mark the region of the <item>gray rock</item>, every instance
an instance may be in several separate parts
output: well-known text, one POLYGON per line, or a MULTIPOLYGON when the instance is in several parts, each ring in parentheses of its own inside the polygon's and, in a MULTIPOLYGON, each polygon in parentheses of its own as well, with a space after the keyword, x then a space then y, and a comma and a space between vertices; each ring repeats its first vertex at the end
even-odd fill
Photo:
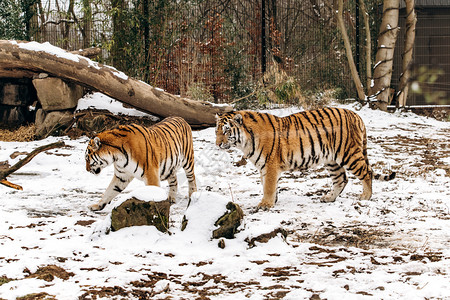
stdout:
POLYGON ((25 107, 17 106, 0 105, 0 124, 2 124, 10 126, 18 126, 24 123, 26 119, 26 111, 25 107))
POLYGON ((41 108, 36 111, 35 122, 35 124, 38 128, 42 126, 45 120, 46 114, 46 112, 41 108))
POLYGON ((1 90, 0 95, 0 103, 5 105, 16 106, 26 106, 29 101, 30 97, 30 93, 28 84, 22 83, 4 83, 1 90))
POLYGON ((44 121, 40 125, 36 124, 36 137, 40 138, 44 138, 50 135, 57 135, 59 131, 66 129, 73 121, 73 113, 69 111, 54 111, 46 114, 44 121))
POLYGON ((42 106, 45 111, 50 111, 71 109, 77 106, 78 101, 83 95, 83 88, 77 84, 71 83, 66 82, 58 78, 46 77, 48 78, 37 79, 33 79, 33 84, 37 92, 38 99, 42 106))

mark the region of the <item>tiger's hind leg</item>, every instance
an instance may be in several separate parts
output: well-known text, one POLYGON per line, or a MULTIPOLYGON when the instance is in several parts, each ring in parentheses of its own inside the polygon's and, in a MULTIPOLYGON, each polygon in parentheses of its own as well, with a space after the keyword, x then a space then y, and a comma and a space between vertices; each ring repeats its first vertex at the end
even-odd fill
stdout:
POLYGON ((192 194, 197 191, 196 181, 195 177, 194 168, 193 162, 191 163, 186 163, 183 167, 185 171, 187 179, 188 179, 189 197, 188 207, 190 205, 191 197, 192 194))
POLYGON ((176 173, 173 174, 168 177, 169 190, 168 199, 170 203, 175 203, 176 195, 177 195, 178 183, 176 173))
POLYGON ((333 163, 334 164, 328 164, 326 167, 331 175, 333 186, 332 185, 332 190, 321 198, 321 202, 334 202, 336 198, 340 195, 342 191, 345 187, 348 182, 348 181, 345 169, 337 164, 333 163))
POLYGON ((369 200, 372 195, 372 182, 373 172, 370 166, 369 166, 367 158, 361 153, 361 155, 355 155, 349 162, 346 166, 349 171, 362 181, 363 185, 363 191, 359 198, 362 200, 369 200))

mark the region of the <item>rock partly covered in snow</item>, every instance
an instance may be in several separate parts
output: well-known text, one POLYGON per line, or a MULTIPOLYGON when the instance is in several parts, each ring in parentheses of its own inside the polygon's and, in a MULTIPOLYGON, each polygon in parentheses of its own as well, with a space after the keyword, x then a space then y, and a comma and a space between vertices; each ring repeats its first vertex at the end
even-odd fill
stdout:
POLYGON ((215 225, 220 227, 213 231, 213 238, 217 239, 222 237, 230 239, 235 237, 236 230, 241 224, 242 219, 243 221, 244 214, 242 210, 239 205, 232 202, 228 202, 226 206, 227 212, 215 222, 215 225))
POLYGON ((122 228, 126 227, 147 225, 150 226, 155 226, 160 232, 167 232, 169 226, 170 204, 164 190, 158 187, 152 186, 146 186, 136 190, 131 193, 131 197, 118 205, 111 211, 111 230, 116 231, 122 228))
POLYGON ((209 236, 216 239, 224 237, 227 238, 234 238, 234 235, 240 225, 244 215, 242 209, 236 204, 227 200, 223 197, 214 193, 202 191, 203 192, 197 192, 192 195, 192 201, 183 218, 181 231, 185 230, 190 231, 195 230, 203 232, 205 236, 209 236))

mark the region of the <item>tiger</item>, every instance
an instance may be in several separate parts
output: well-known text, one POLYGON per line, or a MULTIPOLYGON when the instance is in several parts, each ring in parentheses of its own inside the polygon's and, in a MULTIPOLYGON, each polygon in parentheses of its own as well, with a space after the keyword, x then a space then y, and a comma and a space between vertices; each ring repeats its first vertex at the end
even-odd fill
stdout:
POLYGON ((159 186, 161 181, 168 180, 169 189, 168 200, 173 204, 177 193, 177 171, 182 167, 185 171, 189 187, 189 200, 193 193, 197 191, 194 169, 194 154, 192 133, 190 125, 181 117, 169 117, 149 127, 145 127, 135 124, 121 125, 117 128, 105 131, 95 136, 89 142, 85 154, 86 170, 94 174, 98 174, 107 166, 114 164, 114 175, 111 182, 102 196, 98 203, 88 206, 93 211, 102 210, 116 196, 123 191, 134 178, 141 180, 147 185, 159 186))
POLYGON ((243 155, 240 164, 248 158, 260 172, 261 181, 263 186, 263 197, 256 209, 268 210, 273 207, 277 199, 277 185, 282 172, 297 170, 302 170, 320 165, 324 165, 331 175, 332 187, 330 191, 321 198, 321 202, 333 202, 341 193, 348 182, 346 169, 363 182, 363 191, 359 199, 368 200, 372 197, 372 178, 387 181, 395 178, 395 172, 385 175, 374 174, 367 157, 367 138, 365 125, 359 115, 347 109, 326 107, 321 109, 300 112, 284 117, 278 117, 271 114, 252 111, 235 111, 216 115, 216 145, 222 149, 228 149, 234 147, 242 151, 243 155))

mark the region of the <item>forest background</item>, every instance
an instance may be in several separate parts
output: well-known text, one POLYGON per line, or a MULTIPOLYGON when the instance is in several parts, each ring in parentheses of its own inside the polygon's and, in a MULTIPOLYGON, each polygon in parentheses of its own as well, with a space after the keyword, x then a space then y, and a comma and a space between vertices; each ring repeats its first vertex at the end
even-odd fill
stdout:
MULTIPOLYGON (((31 40, 48 43, 71 51, 90 47, 99 47, 103 50, 97 61, 113 66, 129 75, 174 94, 218 103, 229 102, 250 95, 238 103, 242 108, 271 101, 296 104, 308 98, 307 106, 318 106, 325 95, 340 99, 356 97, 356 92, 350 75, 342 39, 338 29, 336 13, 337 0, 246 0, 242 1, 228 0, 205 1, 201 0, 126 0, 2 0, 0 6, 0 38, 5 39, 31 40)), ((365 31, 365 25, 360 20, 355 1, 351 0, 344 3, 343 15, 361 76, 365 83, 365 55, 359 56, 362 47, 359 32, 365 31)), ((365 1, 372 36, 376 38, 381 18, 381 0, 365 1)))

